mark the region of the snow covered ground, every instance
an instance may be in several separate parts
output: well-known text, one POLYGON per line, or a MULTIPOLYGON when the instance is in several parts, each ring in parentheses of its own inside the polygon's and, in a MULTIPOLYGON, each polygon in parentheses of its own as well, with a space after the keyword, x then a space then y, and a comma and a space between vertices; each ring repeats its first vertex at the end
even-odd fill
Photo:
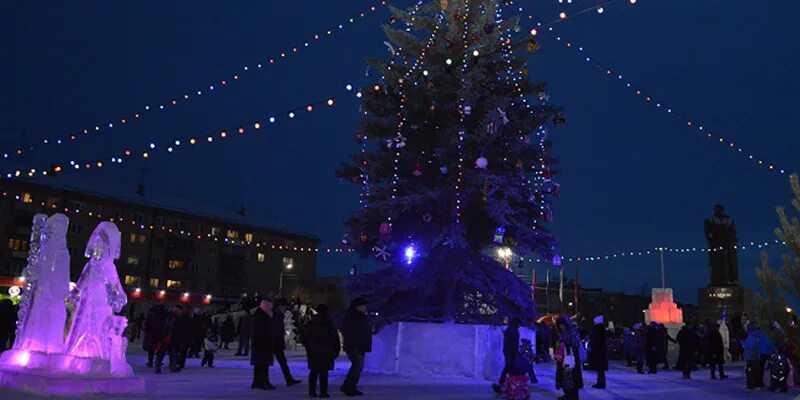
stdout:
MULTIPOLYGON (((271 381, 279 387, 275 392, 250 391, 251 371, 247 358, 233 356, 234 350, 221 350, 214 369, 200 369, 198 359, 189 359, 185 370, 176 374, 166 372, 161 375, 156 375, 144 366, 145 357, 136 342, 128 357, 137 374, 145 378, 147 393, 136 396, 92 396, 83 398, 98 399, 166 399, 170 400, 189 399, 274 399, 278 400, 307 398, 307 370, 302 352, 291 352, 290 357, 290 366, 296 378, 304 380, 303 384, 290 388, 283 386, 279 368, 271 367, 271 381)), ((800 398, 800 389, 790 389, 789 394, 773 393, 763 391, 748 393, 744 391, 744 378, 742 365, 727 366, 730 377, 727 381, 711 381, 707 370, 699 370, 690 381, 682 380, 678 371, 663 371, 656 375, 639 375, 621 364, 613 363, 608 376, 608 390, 598 390, 589 388, 581 391, 581 399, 625 399, 638 400, 677 399, 681 400, 748 399, 787 399, 800 398)), ((436 378, 416 379, 376 375, 364 375, 362 381, 362 388, 367 394, 360 399, 421 399, 484 400, 497 399, 488 382, 466 379, 440 379, 436 378)), ((553 363, 536 365, 540 383, 533 388, 533 399, 556 399, 561 393, 553 388, 553 363)), ((336 368, 331 375, 331 394, 338 399, 346 397, 337 391, 348 367, 346 357, 337 360, 336 368)), ((0 399, 36 399, 40 397, 0 389, 0 399)), ((594 383, 595 373, 586 370, 584 377, 588 386, 594 383)))

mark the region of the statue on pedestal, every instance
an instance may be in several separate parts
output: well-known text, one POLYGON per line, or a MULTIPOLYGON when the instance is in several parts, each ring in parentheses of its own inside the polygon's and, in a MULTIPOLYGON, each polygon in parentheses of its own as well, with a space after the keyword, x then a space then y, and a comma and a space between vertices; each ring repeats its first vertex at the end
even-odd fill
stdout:
POLYGON ((738 285, 738 264, 737 253, 738 241, 735 224, 731 217, 725 214, 725 210, 723 205, 718 204, 714 206, 714 215, 710 218, 704 220, 704 229, 709 251, 710 281, 709 287, 728 286, 734 286, 738 285))

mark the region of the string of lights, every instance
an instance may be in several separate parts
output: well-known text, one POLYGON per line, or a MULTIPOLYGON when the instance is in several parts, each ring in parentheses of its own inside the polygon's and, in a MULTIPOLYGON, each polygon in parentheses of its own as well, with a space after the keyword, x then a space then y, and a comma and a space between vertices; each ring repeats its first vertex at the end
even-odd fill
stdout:
MULTIPOLYGON (((459 92, 459 105, 460 111, 458 133, 459 139, 457 149, 458 158, 457 165, 455 191, 455 205, 456 223, 460 224, 462 215, 461 204, 461 189, 463 174, 463 146, 466 134, 465 119, 467 115, 465 93, 459 92)), ((467 87, 465 77, 468 67, 469 56, 468 55, 469 41, 468 36, 469 32, 470 6, 469 0, 465 0, 464 5, 463 32, 462 36, 463 48, 462 63, 460 71, 460 78, 462 90, 467 87)), ((446 61, 450 62, 452 60, 448 59, 446 61)), ((478 53, 472 54, 476 56, 478 53)))
MULTIPOLYGON (((662 250, 666 253, 684 254, 691 253, 707 253, 726 250, 723 248, 692 247, 655 247, 630 251, 612 252, 594 256, 562 256, 561 262, 577 263, 594 262, 612 260, 622 258, 626 258, 659 254, 662 250)), ((743 251, 754 250, 760 250, 772 245, 785 245, 785 242, 775 239, 775 240, 759 242, 749 242, 734 247, 734 249, 743 251)), ((528 257, 519 257, 520 261, 531 263, 542 263, 551 264, 552 260, 528 257)))
MULTIPOLYGON (((263 70, 268 66, 282 61, 310 46, 313 42, 333 37, 335 32, 355 23, 371 13, 375 13, 379 8, 387 4, 387 0, 381 0, 350 17, 344 22, 314 34, 313 39, 302 44, 281 51, 276 55, 254 64, 242 66, 240 71, 235 72, 229 76, 192 91, 188 91, 168 100, 145 105, 139 110, 134 111, 125 116, 110 120, 104 123, 98 123, 63 136, 44 138, 33 144, 2 153, 2 159, 10 159, 17 158, 43 147, 74 142, 89 135, 103 133, 118 130, 134 121, 143 119, 148 115, 156 112, 172 109, 197 97, 206 96, 219 90, 230 86, 236 82, 240 82, 250 73, 263 70)), ((388 23, 393 23, 395 19, 391 18, 388 23)))
POLYGON ((728 137, 710 130, 700 122, 687 116, 681 112, 663 102, 626 78, 620 71, 605 64, 588 54, 583 46, 577 44, 556 33, 552 27, 547 27, 547 31, 553 34, 556 41, 563 44, 566 48, 574 50, 581 54, 585 62, 592 66, 601 73, 622 85, 636 97, 653 106, 658 110, 670 115, 678 120, 688 128, 694 130, 713 143, 717 143, 729 150, 740 155, 756 166, 781 175, 785 175, 787 170, 745 149, 728 137))
POLYGON ((224 237, 220 238, 210 233, 205 234, 195 233, 186 230, 174 229, 164 225, 140 224, 134 219, 107 217, 97 213, 66 207, 61 208, 55 202, 51 202, 46 199, 36 199, 29 193, 11 193, 7 191, 1 191, 2 198, 12 199, 20 203, 39 206, 68 215, 93 217, 99 222, 108 221, 116 223, 122 228, 135 229, 141 232, 152 231, 161 231, 181 237, 197 240, 202 240, 235 246, 295 252, 338 253, 352 253, 354 249, 342 247, 316 247, 287 245, 280 243, 274 243, 266 241, 257 241, 224 237))
MULTIPOLYGON (((243 135, 250 131, 261 131, 269 125, 273 125, 284 120, 292 120, 301 113, 309 113, 314 111, 317 107, 330 108, 336 105, 337 97, 325 97, 279 113, 270 114, 263 119, 240 125, 232 130, 222 130, 216 133, 203 136, 191 136, 187 138, 177 139, 166 144, 160 144, 154 141, 150 143, 144 151, 136 152, 128 148, 112 154, 104 159, 96 159, 92 161, 80 162, 73 160, 63 164, 56 164, 50 167, 41 169, 31 168, 26 170, 20 169, 5 172, 2 176, 9 179, 18 177, 53 176, 69 170, 77 171, 88 170, 121 164, 127 159, 135 158, 148 159, 158 152, 164 150, 168 153, 173 153, 182 148, 193 147, 204 142, 208 143, 221 142, 235 134, 243 135)), ((359 99, 362 95, 362 91, 354 91, 353 85, 347 84, 344 89, 343 94, 354 94, 359 99)))

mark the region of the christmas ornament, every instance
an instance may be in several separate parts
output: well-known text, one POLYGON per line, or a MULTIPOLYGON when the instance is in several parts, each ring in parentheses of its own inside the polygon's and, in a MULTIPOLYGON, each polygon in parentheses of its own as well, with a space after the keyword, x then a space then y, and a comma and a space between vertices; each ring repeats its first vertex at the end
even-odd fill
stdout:
POLYGON ((422 218, 423 222, 427 223, 431 221, 432 217, 431 214, 426 212, 426 213, 423 214, 422 218))
POLYGON ((487 132, 491 134, 496 134, 497 132, 497 127, 494 122, 489 122, 491 123, 487 124, 487 132))
POLYGON ((523 161, 518 159, 515 164, 515 167, 518 169, 522 169, 524 165, 523 161))
POLYGON ((552 222, 553 218, 553 215, 552 210, 548 209, 545 212, 544 216, 544 220, 547 222, 552 222))
POLYGON ((509 122, 509 120, 505 111, 500 108, 496 108, 497 111, 503 124, 508 124, 509 122))
POLYGON ((448 5, 448 0, 439 0, 439 4, 442 11, 444 11, 447 9, 448 5))
POLYGON ((396 55, 396 52, 393 46, 390 42, 386 41, 382 42, 387 46, 388 51, 394 56, 396 55))
POLYGON ((385 263, 391 256, 391 253, 387 252, 386 246, 380 247, 375 246, 372 250, 376 253, 375 256, 377 258, 382 258, 385 263))
POLYGON ((363 243, 366 243, 368 240, 369 239, 367 233, 365 232, 361 232, 359 236, 359 240, 363 243))
POLYGON ((396 143, 395 147, 399 149, 405 147, 406 143, 406 139, 404 136, 400 135, 398 135, 394 140, 396 143))
POLYGON ((528 42, 527 46, 527 50, 532 53, 534 53, 538 51, 540 47, 538 43, 535 39, 531 38, 528 42))
POLYGON ((549 101, 550 97, 547 93, 542 91, 538 93, 538 98, 542 101, 546 102, 549 101))
POLYGON ((341 241, 342 245, 347 246, 351 245, 350 244, 350 241, 349 234, 344 234, 342 239, 341 241))
POLYGON ((488 165, 488 161, 485 157, 481 156, 482 157, 477 158, 475 162, 476 167, 480 169, 486 169, 488 165))
POLYGON ((463 111, 464 115, 468 115, 467 116, 472 114, 472 108, 470 105, 466 105, 463 107, 463 111))
POLYGON ((561 266, 562 264, 562 257, 559 255, 554 255, 551 261, 554 266, 561 266))
POLYGON ((413 172, 412 173, 413 175, 418 177, 423 175, 423 172, 420 164, 417 164, 413 172))
POLYGON ((493 240, 495 244, 502 244, 503 242, 505 232, 505 228, 501 227, 497 227, 499 228, 496 228, 493 240))
POLYGON ((444 165, 440 167, 440 171, 442 175, 446 175, 448 174, 448 170, 447 166, 444 165))
POLYGON ((391 232, 391 224, 387 222, 383 222, 380 226, 380 233, 383 235, 389 235, 391 232))

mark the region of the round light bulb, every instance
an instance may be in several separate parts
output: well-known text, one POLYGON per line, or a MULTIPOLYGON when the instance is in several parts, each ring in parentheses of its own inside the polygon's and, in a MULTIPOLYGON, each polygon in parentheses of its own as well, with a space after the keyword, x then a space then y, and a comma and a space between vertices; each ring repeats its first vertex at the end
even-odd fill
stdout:
POLYGON ((449 59, 445 59, 447 60, 445 61, 447 65, 451 65, 452 64, 452 60, 448 58, 449 59))

